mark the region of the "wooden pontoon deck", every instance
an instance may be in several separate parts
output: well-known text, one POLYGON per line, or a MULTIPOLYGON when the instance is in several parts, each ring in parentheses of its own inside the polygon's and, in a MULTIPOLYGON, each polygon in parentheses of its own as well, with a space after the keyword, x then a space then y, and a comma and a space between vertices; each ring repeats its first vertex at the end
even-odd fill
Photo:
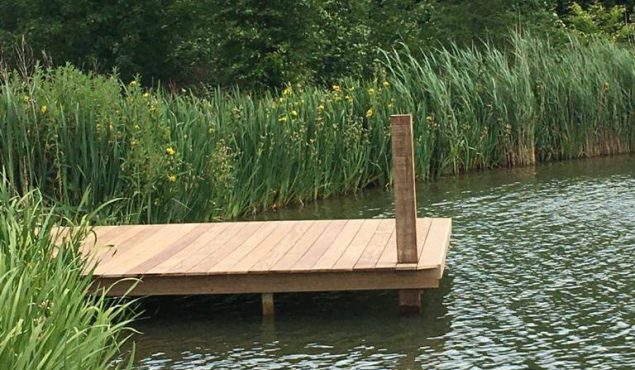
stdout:
POLYGON ((110 295, 176 295, 242 293, 263 293, 263 314, 273 315, 273 294, 280 292, 298 292, 389 289, 398 289, 401 311, 419 311, 421 289, 437 287, 443 274, 452 225, 449 218, 417 218, 413 150, 412 119, 410 115, 391 116, 395 205, 396 219, 236 222, 189 224, 112 226, 95 228, 94 237, 84 243, 84 252, 94 263, 93 278, 97 286, 107 287, 110 295))
MULTIPOLYGON (((398 263, 394 219, 237 222, 188 224, 112 226, 96 227, 94 237, 87 241, 86 251, 96 263, 94 278, 100 285, 107 286, 123 278, 141 278, 129 295, 150 295, 295 292, 381 289, 417 289, 437 287, 443 273, 451 228, 451 219, 421 218, 417 221, 418 237, 418 263, 398 263)), ((134 282, 118 283, 109 293, 113 295, 122 295, 134 282)))

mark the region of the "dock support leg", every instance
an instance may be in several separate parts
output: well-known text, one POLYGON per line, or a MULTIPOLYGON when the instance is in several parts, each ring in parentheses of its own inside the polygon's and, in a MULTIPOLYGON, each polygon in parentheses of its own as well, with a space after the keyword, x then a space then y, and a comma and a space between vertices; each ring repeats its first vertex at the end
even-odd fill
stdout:
POLYGON ((264 317, 273 317, 275 312, 274 307, 274 302, 273 293, 262 293, 262 313, 264 317))
POLYGON ((421 297, 422 291, 417 289, 405 289, 399 291, 399 309, 401 314, 417 314, 421 313, 421 297))

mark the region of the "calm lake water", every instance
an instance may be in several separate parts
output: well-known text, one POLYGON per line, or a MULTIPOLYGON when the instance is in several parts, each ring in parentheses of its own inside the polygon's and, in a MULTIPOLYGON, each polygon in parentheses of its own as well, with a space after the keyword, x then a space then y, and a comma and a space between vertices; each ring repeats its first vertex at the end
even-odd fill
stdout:
MULTIPOLYGON (((143 334, 136 337, 138 365, 143 369, 407 369, 422 368, 455 369, 481 368, 536 369, 590 368, 595 369, 635 369, 635 156, 624 156, 544 165, 534 168, 487 172, 418 185, 419 215, 453 217, 454 228, 446 273, 441 288, 424 293, 424 314, 412 318, 398 315, 395 292, 292 294, 277 296, 275 322, 261 319, 259 295, 147 299, 142 303, 146 313, 136 326, 143 334)), ((319 202, 300 210, 286 210, 259 218, 294 219, 392 217, 392 195, 380 189, 345 198, 319 202)))

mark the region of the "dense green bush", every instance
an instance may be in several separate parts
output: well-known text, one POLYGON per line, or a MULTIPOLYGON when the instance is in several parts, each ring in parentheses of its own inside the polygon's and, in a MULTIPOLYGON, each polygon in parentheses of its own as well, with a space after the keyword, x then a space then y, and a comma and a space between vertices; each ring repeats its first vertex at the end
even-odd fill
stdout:
POLYGON ((144 78, 144 84, 160 81, 182 84, 237 85, 250 88, 279 87, 288 82, 330 81, 348 75, 367 77, 379 47, 390 47, 397 41, 422 44, 432 0, 393 0, 387 1, 359 0, 282 0, 271 2, 251 0, 154 0, 139 2, 122 1, 104 2, 85 0, 7 0, 0 3, 0 46, 8 56, 12 45, 23 36, 38 58, 43 50, 56 66, 70 62, 83 69, 108 73, 115 67, 124 79, 130 79, 139 72, 144 78))
POLYGON ((41 197, 37 192, 31 192, 22 197, 13 196, 5 179, 0 179, 0 368, 16 370, 79 369, 115 369, 128 367, 121 358, 126 337, 132 333, 127 327, 130 323, 127 305, 110 302, 101 295, 88 296, 91 280, 90 276, 81 276, 87 264, 79 254, 79 246, 89 230, 85 220, 62 239, 60 231, 56 228, 63 220, 53 212, 45 211, 41 197))
POLYGON ((22 36, 33 49, 36 57, 40 57, 41 52, 45 52, 50 60, 59 66, 69 62, 88 70, 111 72, 113 68, 117 68, 122 76, 129 78, 137 73, 143 73, 149 79, 169 79, 179 75, 179 66, 173 58, 172 50, 179 44, 187 29, 189 18, 188 13, 175 7, 182 2, 173 0, 145 0, 141 2, 122 1, 60 0, 2 0, 0 4, 0 47, 8 54, 14 42, 22 36))
POLYGON ((610 8, 600 3, 592 3, 585 8, 577 3, 573 3, 569 9, 569 13, 565 18, 568 27, 577 34, 584 37, 591 36, 600 36, 615 41, 627 43, 631 43, 635 42, 635 27, 629 20, 629 14, 626 7, 622 5, 614 6, 610 8))
POLYGON ((38 186, 53 201, 70 206, 80 204, 86 191, 89 210, 114 197, 125 198, 101 214, 112 217, 101 222, 160 222, 225 218, 375 186, 386 186, 390 181, 389 114, 412 113, 415 119, 416 161, 418 177, 454 174, 474 169, 531 164, 537 161, 572 158, 632 151, 634 146, 635 58, 629 50, 601 40, 581 44, 572 38, 567 46, 554 47, 538 39, 517 37, 510 49, 443 48, 431 53, 388 53, 384 75, 368 81, 346 79, 328 89, 307 85, 291 85, 276 93, 252 94, 239 91, 213 90, 199 96, 187 93, 173 95, 142 89, 137 81, 123 83, 117 78, 81 73, 71 66, 41 71, 27 79, 15 73, 7 77, 0 91, 0 162, 6 169, 10 182, 22 192, 38 186))
POLYGON ((42 59, 41 52, 45 51, 47 60, 58 66, 69 62, 85 70, 109 73, 116 67, 122 79, 127 80, 140 73, 146 86, 163 80, 164 85, 189 85, 198 83, 254 89, 281 87, 286 83, 318 83, 326 85, 346 77, 361 79, 371 78, 380 48, 390 49, 402 42, 414 50, 429 49, 452 42, 467 46, 485 39, 499 44, 507 41, 510 29, 516 27, 551 32, 555 30, 557 17, 553 17, 551 1, 489 0, 476 2, 465 0, 442 1, 427 0, 282 0, 265 2, 257 0, 152 0, 137 2, 118 0, 106 2, 91 0, 5 0, 0 3, 0 49, 4 49, 5 58, 9 57, 12 45, 24 36, 37 58, 42 59))
POLYGON ((256 0, 229 1, 225 0, 207 0, 199 3, 198 23, 208 25, 196 29, 189 46, 196 58, 198 71, 193 73, 205 81, 226 86, 235 84, 244 87, 279 87, 288 82, 331 82, 344 76, 369 77, 379 47, 390 47, 399 42, 420 46, 425 39, 427 30, 426 26, 432 6, 431 0, 393 0, 387 1, 361 0, 288 0, 264 3, 256 0))

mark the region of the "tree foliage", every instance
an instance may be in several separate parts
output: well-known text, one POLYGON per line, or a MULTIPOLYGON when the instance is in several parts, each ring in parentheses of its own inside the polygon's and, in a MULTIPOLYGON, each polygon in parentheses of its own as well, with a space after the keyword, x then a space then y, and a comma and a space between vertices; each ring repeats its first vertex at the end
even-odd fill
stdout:
POLYGON ((594 2, 589 5, 585 8, 581 5, 577 3, 573 3, 569 9, 569 13, 565 18, 567 25, 575 32, 583 36, 599 36, 609 38, 621 42, 627 42, 632 43, 635 39, 635 28, 630 21, 630 15, 625 5, 617 5, 610 7, 600 3, 594 2))
POLYGON ((146 0, 142 2, 134 2, 122 0, 107 1, 75 0, 5 0, 0 3, 0 42, 9 46, 14 39, 23 35, 33 50, 47 52, 57 64, 69 62, 90 69, 108 71, 116 67, 125 78, 141 72, 145 76, 161 79, 168 78, 177 72, 177 65, 171 62, 171 51, 176 45, 181 34, 184 13, 174 12, 176 1, 170 0, 146 0))
POLYGON ((23 37, 38 56, 44 51, 57 65, 69 62, 86 70, 106 72, 116 69, 124 80, 129 80, 139 73, 147 85, 162 81, 167 84, 185 85, 201 83, 209 85, 236 85, 251 89, 281 87, 294 82, 329 84, 344 77, 372 78, 379 49, 389 49, 404 44, 413 49, 429 49, 450 44, 478 44, 484 40, 497 44, 507 42, 510 29, 529 30, 535 35, 541 33, 560 34, 568 28, 578 33, 607 36, 619 41, 631 38, 632 30, 629 21, 633 0, 607 0, 598 4, 584 0, 578 4, 568 0, 288 0, 153 0, 137 1, 115 0, 2 0, 0 4, 0 48, 6 49, 23 37))

